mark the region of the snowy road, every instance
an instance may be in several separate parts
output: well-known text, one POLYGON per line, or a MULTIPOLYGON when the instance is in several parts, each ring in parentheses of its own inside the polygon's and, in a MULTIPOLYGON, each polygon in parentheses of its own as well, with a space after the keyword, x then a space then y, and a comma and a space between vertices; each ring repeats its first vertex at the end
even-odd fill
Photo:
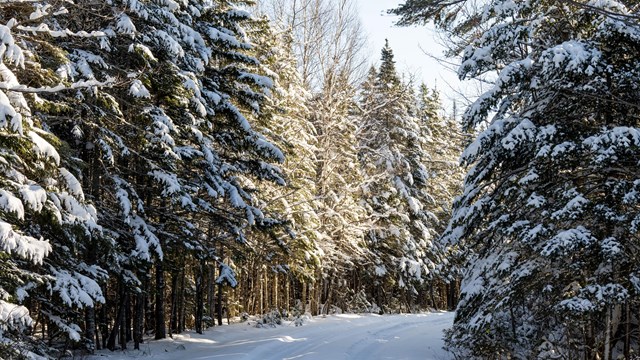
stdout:
POLYGON ((166 360, 170 359, 193 360, 227 359, 240 360, 254 359, 258 360, 321 359, 335 360, 344 359, 406 359, 439 360, 450 359, 442 349, 442 330, 450 326, 453 320, 453 313, 435 313, 414 315, 338 315, 310 320, 304 326, 298 327, 284 325, 276 328, 256 328, 243 323, 209 330, 203 335, 190 333, 178 336, 173 339, 151 342, 142 346, 142 351, 114 352, 100 352, 100 359, 118 360, 131 358, 166 360))

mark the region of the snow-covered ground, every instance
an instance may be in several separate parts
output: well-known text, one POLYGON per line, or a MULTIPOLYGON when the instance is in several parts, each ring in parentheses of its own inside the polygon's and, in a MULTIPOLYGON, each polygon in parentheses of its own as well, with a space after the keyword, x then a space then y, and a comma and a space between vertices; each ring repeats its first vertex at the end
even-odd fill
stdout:
POLYGON ((145 342, 140 351, 113 352, 101 351, 93 359, 125 360, 135 358, 139 360, 151 359, 156 360, 178 359, 182 360, 243 359, 270 360, 301 359, 305 360, 316 359, 336 360, 341 359, 408 359, 437 360, 452 359, 442 349, 442 330, 450 326, 453 320, 453 313, 430 313, 432 314, 378 315, 357 315, 347 314, 313 318, 300 327, 296 327, 288 322, 275 328, 256 328, 254 323, 242 323, 212 328, 201 335, 190 333, 175 336, 171 339, 145 342))

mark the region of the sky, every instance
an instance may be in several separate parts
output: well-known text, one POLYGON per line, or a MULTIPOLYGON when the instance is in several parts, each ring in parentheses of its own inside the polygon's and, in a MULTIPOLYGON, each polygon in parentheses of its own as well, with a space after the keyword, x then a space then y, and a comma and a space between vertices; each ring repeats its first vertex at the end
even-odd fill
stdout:
MULTIPOLYGON (((420 26, 408 27, 398 27, 393 24, 399 19, 395 16, 386 14, 386 10, 394 7, 403 2, 400 0, 357 0, 363 25, 368 34, 369 39, 370 57, 379 66, 380 51, 384 45, 385 39, 388 39, 395 56, 397 70, 402 73, 415 75, 417 79, 421 79, 430 88, 436 87, 440 92, 445 106, 449 111, 454 99, 461 97, 457 94, 463 87, 450 65, 444 66, 432 57, 444 58, 444 47, 438 43, 438 33, 431 27, 420 26)), ((448 59, 449 62, 455 62, 455 59, 448 59)))

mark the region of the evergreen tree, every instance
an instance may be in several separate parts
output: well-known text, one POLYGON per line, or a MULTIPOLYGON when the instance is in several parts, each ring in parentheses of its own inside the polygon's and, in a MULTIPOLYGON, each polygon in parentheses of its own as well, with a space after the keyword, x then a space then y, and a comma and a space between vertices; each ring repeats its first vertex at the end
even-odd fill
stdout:
POLYGON ((302 300, 314 314, 333 305, 346 309, 355 295, 354 288, 360 289, 362 282, 357 270, 369 261, 362 242, 363 230, 366 226, 363 207, 359 202, 362 177, 357 159, 355 86, 359 80, 363 64, 364 39, 354 3, 349 0, 311 0, 295 1, 286 0, 282 1, 259 1, 276 26, 292 32, 293 48, 304 87, 312 95, 305 105, 310 115, 308 119, 315 129, 315 146, 314 207, 319 220, 316 236, 318 246, 321 251, 321 268, 298 285, 302 300))
MULTIPOLYGON (((20 27, 25 34, 35 31, 57 36, 53 48, 46 47, 43 65, 45 75, 55 74, 77 92, 71 94, 46 92, 36 103, 41 108, 42 126, 65 141, 73 172, 60 170, 60 185, 70 188, 68 195, 56 195, 61 207, 72 207, 74 217, 66 218, 69 209, 60 210, 63 221, 75 224, 84 221, 93 227, 97 216, 103 231, 99 238, 93 239, 91 227, 83 233, 67 231, 60 246, 66 255, 51 261, 53 288, 61 293, 78 294, 41 307, 53 319, 66 313, 55 325, 66 331, 72 340, 80 340, 80 329, 84 330, 90 350, 95 343, 115 350, 118 340, 122 349, 133 336, 136 348, 141 341, 144 328, 154 328, 157 339, 165 336, 167 321, 165 298, 168 283, 164 273, 169 272, 172 281, 191 275, 202 285, 203 270, 190 271, 187 264, 217 264, 218 282, 236 285, 232 272, 219 252, 220 245, 246 244, 246 229, 254 225, 268 226, 272 223, 255 204, 252 193, 256 189, 247 179, 284 183, 279 169, 271 163, 284 161, 282 153, 251 126, 274 82, 260 71, 248 29, 257 25, 251 14, 239 8, 244 2, 158 2, 118 1, 93 6, 74 6, 72 10, 56 12, 56 21, 49 24, 50 28, 20 27), (95 263, 108 264, 112 280, 104 284, 107 304, 95 310, 90 299, 104 301, 96 281, 104 280, 106 273, 95 263), (81 218, 83 189, 98 210, 88 207, 86 219, 81 218), (81 324, 82 314, 68 309, 87 306, 86 325, 81 324), (94 86, 113 78, 121 79, 104 87, 94 86), (150 304, 155 307, 154 317, 145 317, 150 304), (83 32, 88 25, 102 31, 93 33, 83 32), (67 316, 75 319, 70 325, 64 320, 67 316), (69 288, 77 282, 79 290, 69 288), (75 274, 89 274, 86 279, 75 274)), ((196 324, 203 318, 202 286, 196 288, 196 324)), ((31 141, 44 147, 43 154, 54 152, 41 137, 31 141)), ((171 308, 177 308, 177 295, 171 297, 171 308)), ((48 337, 58 333, 51 325, 48 337)), ((38 229, 38 233, 45 234, 50 230, 38 229)))
MULTIPOLYGON (((446 228, 452 212, 452 201, 461 193, 464 174, 464 169, 459 163, 459 157, 468 139, 463 133, 457 120, 452 116, 443 116, 439 92, 422 84, 419 88, 417 100, 417 116, 420 120, 422 135, 425 139, 424 150, 427 156, 413 174, 415 181, 425 187, 426 197, 424 206, 430 218, 435 234, 441 234, 446 228)), ((441 244, 439 239, 433 240, 442 246, 443 260, 436 264, 436 269, 430 279, 432 280, 428 285, 429 297, 432 307, 437 308, 445 307, 451 309, 455 307, 456 301, 457 283, 459 276, 459 252, 457 248, 441 244), (438 286, 443 283, 447 286, 438 286)))
POLYGON ((462 130, 458 121, 452 116, 443 116, 439 92, 423 84, 419 87, 417 111, 417 116, 420 120, 423 136, 426 140, 425 151, 428 155, 419 172, 413 176, 425 184, 430 197, 426 207, 436 219, 436 233, 440 234, 446 227, 452 211, 451 207, 453 199, 460 193, 463 181, 464 171, 459 162, 459 157, 465 144, 468 140, 462 130))
POLYGON ((415 286, 431 276, 437 264, 441 262, 442 252, 432 240, 434 236, 432 221, 433 216, 425 208, 428 195, 425 191, 427 176, 423 163, 429 156, 423 151, 426 142, 414 105, 415 97, 409 86, 401 82, 396 72, 392 51, 387 42, 382 50, 380 70, 376 73, 373 68, 363 86, 361 106, 363 115, 359 128, 359 159, 365 175, 363 199, 374 227, 367 232, 367 244, 375 256, 375 268, 371 272, 374 277, 373 288, 377 302, 381 305, 389 305, 392 298, 402 297, 408 304, 416 291, 415 286))
MULTIPOLYGON (((266 22, 260 38, 261 62, 265 72, 274 76, 274 86, 259 119, 260 130, 275 144, 285 152, 286 160, 282 166, 283 173, 287 181, 287 185, 283 187, 276 184, 263 183, 259 197, 268 214, 285 221, 284 225, 269 229, 257 229, 253 232, 250 240, 258 258, 247 275, 260 273, 255 267, 267 266, 269 270, 265 276, 276 278, 283 275, 284 281, 274 283, 274 288, 267 290, 267 298, 271 298, 270 293, 277 293, 286 288, 287 277, 307 281, 313 278, 320 265, 318 242, 322 237, 319 231, 320 221, 317 213, 316 186, 314 181, 316 161, 316 144, 315 129, 309 120, 309 110, 306 105, 311 94, 303 87, 301 78, 297 70, 296 59, 293 53, 293 40, 290 31, 284 30, 279 33, 269 28, 270 24, 266 22), (276 241, 268 240, 269 237, 275 237, 276 241)), ((286 307, 276 301, 266 303, 278 309, 289 309, 287 297, 279 295, 279 298, 286 301, 286 307)), ((274 308, 264 307, 258 311, 264 313, 274 308)))
POLYGON ((360 201, 362 192, 360 185, 364 179, 357 160, 357 125, 358 117, 355 110, 356 106, 354 102, 355 90, 349 83, 346 75, 338 73, 325 76, 326 89, 314 96, 309 106, 311 110, 311 120, 317 132, 316 168, 314 180, 316 185, 316 197, 318 201, 318 213, 321 225, 318 232, 323 236, 319 243, 322 254, 322 271, 315 276, 320 280, 315 288, 328 289, 318 300, 322 303, 329 302, 345 309, 350 308, 354 297, 358 293, 363 282, 358 273, 361 268, 371 261, 370 253, 363 244, 363 233, 367 225, 365 209, 360 201))
POLYGON ((630 331, 636 331, 638 300, 637 262, 638 186, 637 162, 639 145, 637 107, 638 99, 637 84, 640 69, 636 60, 640 27, 632 9, 637 3, 628 1, 551 3, 540 1, 522 2, 494 1, 470 13, 441 1, 408 1, 398 12, 409 22, 432 18, 464 37, 473 32, 475 39, 465 51, 459 73, 461 77, 474 77, 498 70, 493 87, 466 110, 463 120, 467 129, 486 128, 464 152, 463 161, 472 166, 467 176, 463 194, 457 202, 445 239, 469 250, 455 326, 447 333, 447 346, 461 356, 529 358, 628 358, 637 345, 630 341, 630 331), (484 29, 480 35, 464 25, 472 22, 484 29), (421 6, 418 12, 407 10, 410 4, 421 6))
POLYGON ((51 331, 60 335, 49 338, 49 346, 81 339, 82 309, 105 301, 99 284, 106 276, 106 272, 94 262, 85 262, 85 256, 101 234, 95 207, 87 202, 78 178, 79 164, 69 153, 67 145, 51 131, 45 119, 59 115, 60 107, 50 106, 40 96, 64 93, 80 88, 101 85, 96 80, 85 78, 75 82, 63 80, 48 67, 65 61, 60 47, 45 44, 48 37, 54 35, 76 38, 91 37, 94 33, 78 33, 56 26, 55 20, 61 6, 44 2, 26 3, 8 0, 0 5, 0 29, 0 262, 0 356, 8 358, 42 355, 54 353, 44 343, 29 340, 25 334, 36 322, 47 323, 51 331))

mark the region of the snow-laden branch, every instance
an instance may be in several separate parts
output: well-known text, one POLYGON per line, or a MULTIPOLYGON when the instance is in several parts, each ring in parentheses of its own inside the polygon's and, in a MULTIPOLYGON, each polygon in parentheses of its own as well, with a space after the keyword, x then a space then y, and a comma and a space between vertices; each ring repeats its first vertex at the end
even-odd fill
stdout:
POLYGON ((24 85, 12 85, 6 82, 0 82, 0 90, 25 93, 54 93, 63 91, 68 90, 73 90, 82 88, 97 87, 101 87, 113 85, 115 82, 115 78, 110 78, 103 82, 96 80, 81 81, 71 84, 70 86, 66 86, 62 84, 52 87, 31 87, 24 85))
POLYGON ((62 30, 51 30, 47 24, 41 24, 36 26, 21 26, 23 25, 16 26, 16 29, 27 32, 36 33, 45 33, 53 37, 65 37, 69 36, 76 37, 82 37, 86 38, 91 37, 107 37, 106 33, 99 31, 94 31, 88 32, 84 31, 74 32, 70 30, 66 29, 62 30))

